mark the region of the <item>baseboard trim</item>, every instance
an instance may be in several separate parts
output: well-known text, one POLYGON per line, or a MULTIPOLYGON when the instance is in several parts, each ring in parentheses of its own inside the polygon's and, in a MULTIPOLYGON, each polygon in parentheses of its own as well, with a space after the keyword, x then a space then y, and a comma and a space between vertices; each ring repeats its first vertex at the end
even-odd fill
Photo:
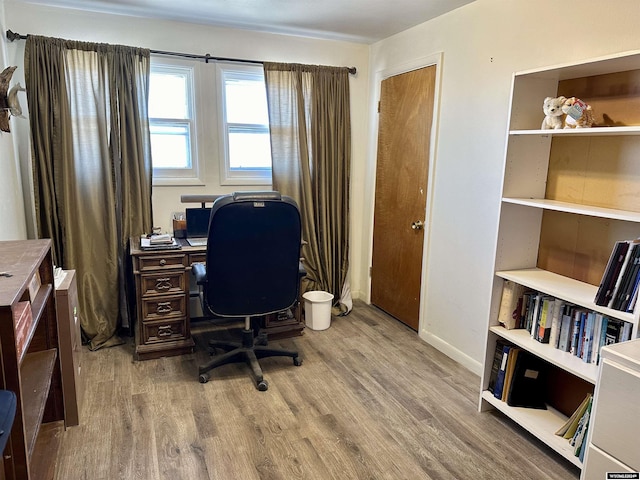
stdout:
POLYGON ((423 330, 419 335, 421 339, 460 364, 475 374, 481 377, 482 371, 482 364, 467 355, 447 342, 436 336, 423 330))

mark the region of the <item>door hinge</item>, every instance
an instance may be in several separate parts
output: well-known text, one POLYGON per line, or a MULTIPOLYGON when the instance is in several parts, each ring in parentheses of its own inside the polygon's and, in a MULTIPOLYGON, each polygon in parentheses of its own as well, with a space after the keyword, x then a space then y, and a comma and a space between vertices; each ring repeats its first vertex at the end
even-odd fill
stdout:
POLYGON ((372 274, 372 266, 370 266, 369 269, 369 275, 371 278, 372 274))
POLYGON ((377 109, 377 113, 380 113, 381 102, 379 100, 378 102, 377 109))

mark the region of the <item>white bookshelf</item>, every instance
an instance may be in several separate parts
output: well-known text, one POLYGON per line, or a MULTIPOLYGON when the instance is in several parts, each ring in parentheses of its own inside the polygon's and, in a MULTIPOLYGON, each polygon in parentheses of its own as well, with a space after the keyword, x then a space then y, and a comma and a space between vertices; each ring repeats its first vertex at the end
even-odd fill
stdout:
MULTIPOLYGON (((498 409, 575 465, 583 467, 567 440, 554 434, 567 417, 552 406, 545 410, 512 407, 494 397, 488 390, 496 343, 504 340, 546 361, 554 372, 573 379, 592 394, 597 384, 598 366, 533 339, 527 330, 508 330, 497 322, 504 281, 511 280, 530 289, 632 324, 632 338, 638 337, 640 307, 631 313, 596 305, 594 301, 599 284, 615 241, 640 237, 640 126, 640 52, 636 51, 576 63, 514 73, 504 167, 502 196, 490 314, 487 323, 486 346, 479 407, 480 411, 498 409), (539 130, 543 118, 542 103, 546 96, 577 96, 592 105, 599 126, 586 129, 539 130)), ((561 382, 556 382, 549 393, 551 401, 564 397, 574 400, 561 382)))

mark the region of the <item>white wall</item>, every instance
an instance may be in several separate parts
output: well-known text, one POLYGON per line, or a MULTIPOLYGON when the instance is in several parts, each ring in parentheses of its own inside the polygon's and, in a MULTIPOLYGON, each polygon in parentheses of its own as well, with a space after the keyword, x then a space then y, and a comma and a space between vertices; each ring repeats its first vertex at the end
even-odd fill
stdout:
MULTIPOLYGON (((368 87, 368 46, 361 44, 323 40, 182 23, 121 16, 115 16, 33 5, 5 0, 6 8, 6 28, 22 34, 33 34, 96 42, 117 43, 165 51, 206 54, 220 57, 342 66, 356 66, 359 74, 350 77, 352 124, 352 175, 354 179, 351 192, 352 234, 355 239, 352 250, 352 272, 362 271, 359 241, 362 237, 363 187, 362 181, 366 154, 366 146, 368 87)), ((180 203, 180 194, 216 194, 257 187, 220 187, 217 149, 213 148, 215 154, 205 160, 205 186, 170 187, 157 185, 153 188, 154 224, 166 230, 171 230, 171 212, 184 210, 185 205, 180 203)), ((17 58, 23 59, 24 41, 7 43, 7 50, 17 58)), ((355 297, 360 295, 359 276, 352 276, 352 290, 355 297)), ((217 139, 217 132, 211 131, 211 139, 203 139, 209 143, 217 139)))
MULTIPOLYGON (((2 173, 0 177, 0 219, 2 219, 2 228, 0 228, 0 240, 21 240, 26 238, 26 227, 20 174, 18 161, 16 153, 16 138, 14 134, 16 123, 25 120, 13 117, 10 121, 10 132, 0 132, 0 158, 2 173)), ((0 72, 10 65, 15 65, 7 54, 6 46, 7 42, 4 32, 0 37, 0 72)), ((0 26, 2 33, 6 30, 6 25, 4 9, 4 2, 0 0, 0 26)), ((20 73, 16 71, 9 85, 13 86, 20 73)))
MULTIPOLYGON (((502 180, 502 174, 512 72, 599 56, 620 51, 640 49, 640 2, 629 0, 606 2, 599 0, 535 0, 478 0, 471 4, 372 45, 370 58, 371 78, 370 91, 377 91, 376 74, 439 52, 443 52, 442 84, 430 244, 420 336, 476 372, 480 373, 487 323, 502 180)), ((369 126, 371 138, 367 163, 365 205, 372 207, 377 115, 371 112, 369 126)), ((370 254, 371 220, 363 231, 362 265, 368 265, 370 254)), ((364 269, 360 274, 364 285, 367 280, 364 269)), ((371 97, 370 106, 378 100, 371 97)))

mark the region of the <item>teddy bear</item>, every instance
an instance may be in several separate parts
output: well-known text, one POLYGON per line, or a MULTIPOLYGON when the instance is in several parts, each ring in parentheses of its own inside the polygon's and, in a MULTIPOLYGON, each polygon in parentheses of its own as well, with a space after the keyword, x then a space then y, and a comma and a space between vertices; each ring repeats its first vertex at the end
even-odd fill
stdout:
POLYGON ((564 122, 564 129, 575 128, 590 128, 594 123, 594 117, 592 107, 576 97, 571 97, 566 99, 562 107, 562 110, 566 115, 564 122))
POLYGON ((567 99, 563 96, 557 97, 546 97, 543 103, 543 110, 545 117, 542 123, 541 129, 563 129, 563 120, 562 116, 564 115, 562 107, 567 99))

